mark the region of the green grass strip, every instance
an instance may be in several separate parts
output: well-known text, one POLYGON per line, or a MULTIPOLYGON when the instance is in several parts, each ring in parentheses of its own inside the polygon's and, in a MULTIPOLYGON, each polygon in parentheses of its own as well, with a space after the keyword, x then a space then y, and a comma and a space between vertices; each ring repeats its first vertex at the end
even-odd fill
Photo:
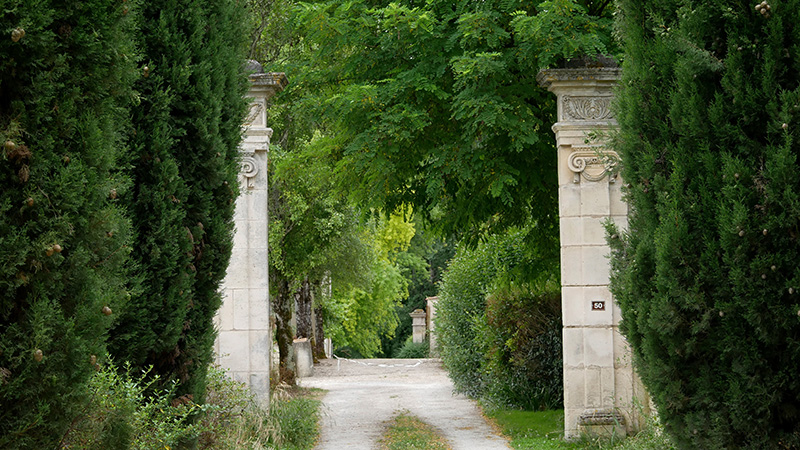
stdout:
POLYGON ((406 411, 402 411, 388 422, 382 438, 380 442, 380 450, 452 450, 446 439, 433 427, 415 416, 406 411))
POLYGON ((655 418, 651 418, 644 430, 637 435, 629 438, 612 440, 586 437, 573 442, 568 442, 563 439, 564 431, 563 423, 564 417, 563 410, 541 411, 529 411, 494 409, 486 410, 486 414, 498 426, 504 435, 510 438, 512 447, 517 450, 671 450, 675 448, 655 418))

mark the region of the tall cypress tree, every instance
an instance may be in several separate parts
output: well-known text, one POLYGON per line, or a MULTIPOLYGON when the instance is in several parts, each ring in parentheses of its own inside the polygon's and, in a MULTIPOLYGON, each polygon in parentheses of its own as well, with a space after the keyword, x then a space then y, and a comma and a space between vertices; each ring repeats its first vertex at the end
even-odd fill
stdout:
POLYGON ((129 188, 129 181, 116 170, 126 152, 124 133, 135 70, 127 4, 108 0, 58 1, 6 0, 0 9, 0 206, 0 406, 0 448, 55 448, 73 420, 80 416, 88 398, 87 380, 104 358, 107 331, 124 306, 127 294, 131 229, 120 203, 129 188))
POLYGON ((637 366, 670 433, 681 448, 800 448, 800 247, 800 179, 797 175, 800 119, 800 0, 752 2, 718 0, 698 2, 623 0, 621 4, 626 53, 619 103, 620 134, 618 141, 630 204, 629 233, 612 232, 612 289, 622 308, 624 331, 633 348, 637 366))
POLYGON ((133 118, 135 128, 133 170, 135 190, 130 207, 135 212, 134 225, 139 234, 134 253, 142 268, 142 294, 134 297, 126 315, 115 329, 112 345, 115 354, 142 367, 152 365, 162 379, 181 382, 178 394, 193 394, 200 401, 204 392, 205 371, 211 360, 215 335, 212 320, 221 302, 219 288, 227 266, 232 246, 234 200, 237 194, 238 149, 246 106, 243 96, 248 83, 244 70, 244 40, 246 35, 243 4, 236 0, 157 0, 143 3, 140 47, 144 56, 138 88, 142 101, 133 118))

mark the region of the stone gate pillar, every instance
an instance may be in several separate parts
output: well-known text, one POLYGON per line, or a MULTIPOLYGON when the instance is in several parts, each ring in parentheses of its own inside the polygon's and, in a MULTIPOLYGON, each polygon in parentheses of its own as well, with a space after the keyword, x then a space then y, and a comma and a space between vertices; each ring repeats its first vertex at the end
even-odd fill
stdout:
POLYGON ((438 350, 437 337, 435 327, 435 321, 437 304, 439 297, 437 296, 426 298, 427 308, 426 307, 427 318, 426 316, 429 342, 429 355, 432 357, 438 357, 438 350))
POLYGON ((421 309, 417 309, 409 314, 412 319, 412 343, 421 343, 425 342, 426 338, 427 330, 426 322, 427 315, 425 311, 421 309))
POLYGON ((267 159, 272 129, 267 127, 266 107, 268 99, 285 87, 288 81, 284 73, 264 73, 260 65, 253 62, 248 68, 255 72, 249 77, 250 85, 248 96, 251 101, 250 111, 244 125, 245 135, 241 147, 240 195, 236 202, 234 244, 230 262, 223 285, 224 293, 223 303, 216 317, 218 336, 216 343, 216 362, 228 370, 235 379, 248 385, 259 398, 268 398, 270 382, 270 358, 272 343, 270 320, 268 279, 268 196, 267 159))
POLYGON ((563 331, 565 436, 572 439, 583 433, 631 432, 641 426, 640 405, 648 405, 648 399, 632 368, 629 347, 619 331, 620 312, 609 290, 609 248, 606 243, 603 222, 609 219, 623 227, 627 227, 627 205, 623 202, 620 189, 622 182, 618 176, 609 170, 617 155, 605 146, 604 133, 617 125, 610 108, 614 88, 620 76, 618 67, 582 68, 544 70, 538 74, 538 82, 557 95, 558 115, 554 129, 558 151, 558 163, 563 331))

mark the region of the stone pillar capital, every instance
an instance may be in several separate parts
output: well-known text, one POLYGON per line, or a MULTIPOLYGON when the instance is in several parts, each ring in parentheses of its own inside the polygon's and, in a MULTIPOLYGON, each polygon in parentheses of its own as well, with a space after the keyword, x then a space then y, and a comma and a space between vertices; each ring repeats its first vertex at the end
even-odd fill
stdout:
POLYGON ((288 83, 288 79, 284 73, 264 73, 261 67, 257 62, 251 61, 247 68, 254 72, 249 77, 250 86, 247 96, 250 100, 250 110, 243 125, 245 135, 241 145, 242 161, 242 168, 241 173, 246 182, 244 186, 249 190, 253 189, 260 184, 266 186, 266 167, 267 163, 266 154, 268 152, 273 130, 267 126, 267 104, 269 99, 277 93, 283 90, 288 83))
POLYGON ((609 85, 613 86, 621 77, 621 68, 617 67, 583 67, 579 68, 567 68, 545 69, 540 71, 537 75, 537 80, 541 86, 557 93, 555 90, 563 86, 574 86, 593 85, 600 86, 609 85))
POLYGON ((621 69, 617 67, 596 68, 547 69, 539 72, 537 79, 540 85, 557 95, 558 101, 558 125, 575 123, 584 125, 588 129, 594 129, 615 123, 611 106, 615 87, 621 76, 621 69))
POLYGON ((262 72, 258 73, 254 73, 249 76, 250 86, 250 95, 257 98, 260 97, 268 99, 277 93, 283 91, 288 84, 288 79, 284 73, 280 72, 269 72, 267 73, 262 72))

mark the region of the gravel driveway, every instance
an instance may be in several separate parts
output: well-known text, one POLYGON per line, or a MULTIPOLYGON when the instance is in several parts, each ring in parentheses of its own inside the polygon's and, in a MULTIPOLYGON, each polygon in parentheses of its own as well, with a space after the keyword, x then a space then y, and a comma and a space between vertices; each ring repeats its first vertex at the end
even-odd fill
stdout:
POLYGON ((322 361, 314 367, 314 376, 300 380, 300 386, 321 388, 328 391, 324 398, 321 435, 316 450, 371 450, 376 448, 386 422, 398 412, 406 410, 439 430, 447 438, 454 450, 509 450, 508 444, 486 422, 475 402, 461 395, 454 395, 452 384, 438 359, 377 359, 359 360, 334 359, 322 361))

